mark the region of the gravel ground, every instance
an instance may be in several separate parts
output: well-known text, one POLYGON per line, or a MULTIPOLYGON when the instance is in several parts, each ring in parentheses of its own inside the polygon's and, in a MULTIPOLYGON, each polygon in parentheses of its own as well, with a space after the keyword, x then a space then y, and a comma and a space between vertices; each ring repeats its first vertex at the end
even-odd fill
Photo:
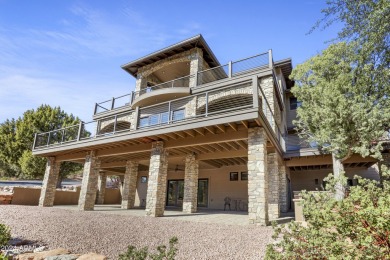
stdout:
POLYGON ((222 224, 200 223, 178 220, 170 218, 157 218, 117 215, 98 212, 83 212, 54 208, 42 208, 30 206, 23 206, 5 205, 0 207, 0 222, 11 226, 12 236, 34 241, 38 241, 49 246, 50 249, 61 247, 68 249, 74 253, 81 253, 94 252, 103 254, 113 259, 117 259, 119 253, 126 251, 128 245, 139 247, 148 246, 153 249, 160 244, 168 244, 169 238, 176 235, 179 241, 177 259, 263 259, 266 245, 271 242, 272 228, 255 226, 238 226, 222 224))

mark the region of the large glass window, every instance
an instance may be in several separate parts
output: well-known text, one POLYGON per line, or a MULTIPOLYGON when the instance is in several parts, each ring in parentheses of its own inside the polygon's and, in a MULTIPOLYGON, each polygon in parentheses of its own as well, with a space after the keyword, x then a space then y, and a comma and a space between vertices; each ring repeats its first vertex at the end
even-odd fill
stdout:
POLYGON ((180 110, 173 111, 172 120, 174 121, 183 120, 185 117, 185 112, 184 114, 185 110, 184 109, 180 109, 180 110))

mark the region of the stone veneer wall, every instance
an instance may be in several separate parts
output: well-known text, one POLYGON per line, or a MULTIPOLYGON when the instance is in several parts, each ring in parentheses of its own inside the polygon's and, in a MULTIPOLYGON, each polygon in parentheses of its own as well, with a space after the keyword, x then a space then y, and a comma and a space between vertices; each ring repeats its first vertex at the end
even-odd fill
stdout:
POLYGON ((97 184, 98 174, 99 176, 100 160, 95 156, 95 152, 91 151, 86 157, 84 165, 83 176, 80 195, 79 200, 79 210, 93 210, 96 198, 97 184))
POLYGON ((266 143, 267 139, 264 128, 257 127, 248 129, 248 204, 249 224, 255 224, 266 225, 269 223, 268 212, 268 180, 267 157, 266 143))
MULTIPOLYGON (((184 62, 190 62, 190 75, 194 74, 199 71, 203 69, 203 64, 205 63, 203 57, 203 51, 199 48, 193 48, 193 49, 177 54, 167 58, 145 66, 139 69, 138 71, 135 91, 138 91, 146 87, 148 81, 155 82, 157 83, 155 77, 153 77, 152 73, 164 67, 175 63, 184 62)), ((190 78, 190 86, 196 86, 195 77, 190 78)))
MULTIPOLYGON (((113 127, 114 122, 115 124, 115 118, 114 116, 98 120, 97 128, 97 132, 98 134, 102 133, 106 133, 103 131, 111 126, 113 127)), ((119 114, 117 117, 117 123, 124 122, 128 122, 130 125, 131 129, 135 129, 131 126, 133 126, 135 117, 135 111, 131 111, 131 112, 123 114, 119 114)))
POLYGON ((279 192, 280 200, 279 198, 280 207, 280 211, 284 213, 287 212, 288 212, 288 189, 287 174, 288 168, 285 166, 283 161, 281 159, 281 161, 279 164, 279 192))
POLYGON ((279 171, 279 161, 277 157, 278 157, 276 153, 269 153, 267 156, 267 165, 269 180, 269 190, 268 197, 269 195, 268 210, 268 215, 270 220, 273 220, 279 218, 280 214, 279 197, 279 176, 280 178, 279 171))
MULTIPOLYGON (((261 89, 262 89, 267 100, 271 108, 274 118, 272 122, 272 126, 276 131, 276 126, 274 121, 276 121, 276 124, 280 127, 278 128, 282 129, 281 126, 282 121, 281 116, 281 111, 279 107, 278 103, 276 99, 276 93, 275 93, 273 77, 269 76, 270 77, 264 77, 259 80, 259 84, 261 89)), ((268 115, 267 116, 268 120, 271 121, 268 115)), ((260 93, 260 98, 262 99, 261 95, 260 93)))
POLYGON ((138 172, 138 162, 132 161, 127 161, 126 164, 126 168, 124 178, 123 188, 122 195, 122 201, 121 205, 122 209, 129 209, 134 207, 134 206, 136 191, 138 172))
POLYGON ((147 193, 146 202, 146 215, 156 217, 163 216, 165 207, 166 195, 167 180, 168 158, 168 153, 163 146, 163 142, 154 142, 152 145, 151 157, 150 160, 149 173, 147 193))
POLYGON ((60 167, 60 163, 55 161, 55 157, 48 157, 47 159, 47 163, 44 177, 43 181, 43 185, 40 196, 39 202, 39 206, 46 207, 53 206, 55 196, 57 181, 59 174, 60 167))
POLYGON ((198 182, 198 171, 199 163, 196 159, 195 154, 190 154, 186 156, 185 163, 184 186, 183 210, 183 212, 188 213, 193 213, 197 211, 197 204, 198 182))

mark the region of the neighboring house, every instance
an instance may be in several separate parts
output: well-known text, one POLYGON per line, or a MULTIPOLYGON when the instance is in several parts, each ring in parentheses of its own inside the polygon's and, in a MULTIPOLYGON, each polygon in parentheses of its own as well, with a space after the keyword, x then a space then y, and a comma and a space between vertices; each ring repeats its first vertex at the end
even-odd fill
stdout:
MULTIPOLYGON (((106 175, 123 175, 122 208, 145 207, 147 216, 163 216, 166 206, 181 207, 186 214, 196 212, 198 208, 221 209, 228 208, 248 211, 250 223, 263 225, 291 209, 292 191, 304 189, 312 190, 321 188, 323 178, 332 171, 332 160, 330 155, 321 155, 313 144, 308 144, 298 138, 294 133, 292 121, 296 116, 296 109, 299 103, 289 92, 294 83, 289 78, 292 68, 291 58, 274 62, 271 51, 221 65, 202 36, 198 35, 126 64, 121 67, 137 79, 134 92, 96 104, 92 122, 44 133, 36 134, 33 151, 34 155, 47 157, 48 161, 40 201, 40 206, 52 206, 60 161, 72 161, 84 164, 83 178, 79 203, 80 210, 93 210, 95 202, 103 204, 106 175)), ((344 163, 350 180, 356 174, 374 179, 379 178, 375 160, 354 155, 344 163)))

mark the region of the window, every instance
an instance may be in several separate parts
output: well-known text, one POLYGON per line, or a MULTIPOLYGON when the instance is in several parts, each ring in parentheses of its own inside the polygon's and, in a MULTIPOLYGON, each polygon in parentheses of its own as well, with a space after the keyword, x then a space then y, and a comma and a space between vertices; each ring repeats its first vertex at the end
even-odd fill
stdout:
POLYGON ((294 97, 290 97, 289 102, 290 100, 290 110, 295 110, 302 105, 302 102, 297 100, 298 99, 294 97))
POLYGON ((230 172, 230 181, 238 181, 238 172, 230 172))
POLYGON ((173 121, 183 120, 185 117, 185 113, 184 115, 185 110, 183 109, 179 109, 181 110, 177 110, 173 111, 172 118, 173 121))
POLYGON ((248 173, 246 172, 241 172, 241 181, 243 181, 244 179, 244 181, 248 180, 248 173))
POLYGON ((140 118, 139 125, 139 127, 144 127, 149 125, 149 117, 142 117, 144 118, 140 118))
POLYGON ((147 183, 147 177, 146 176, 142 176, 141 179, 141 183, 147 183))

